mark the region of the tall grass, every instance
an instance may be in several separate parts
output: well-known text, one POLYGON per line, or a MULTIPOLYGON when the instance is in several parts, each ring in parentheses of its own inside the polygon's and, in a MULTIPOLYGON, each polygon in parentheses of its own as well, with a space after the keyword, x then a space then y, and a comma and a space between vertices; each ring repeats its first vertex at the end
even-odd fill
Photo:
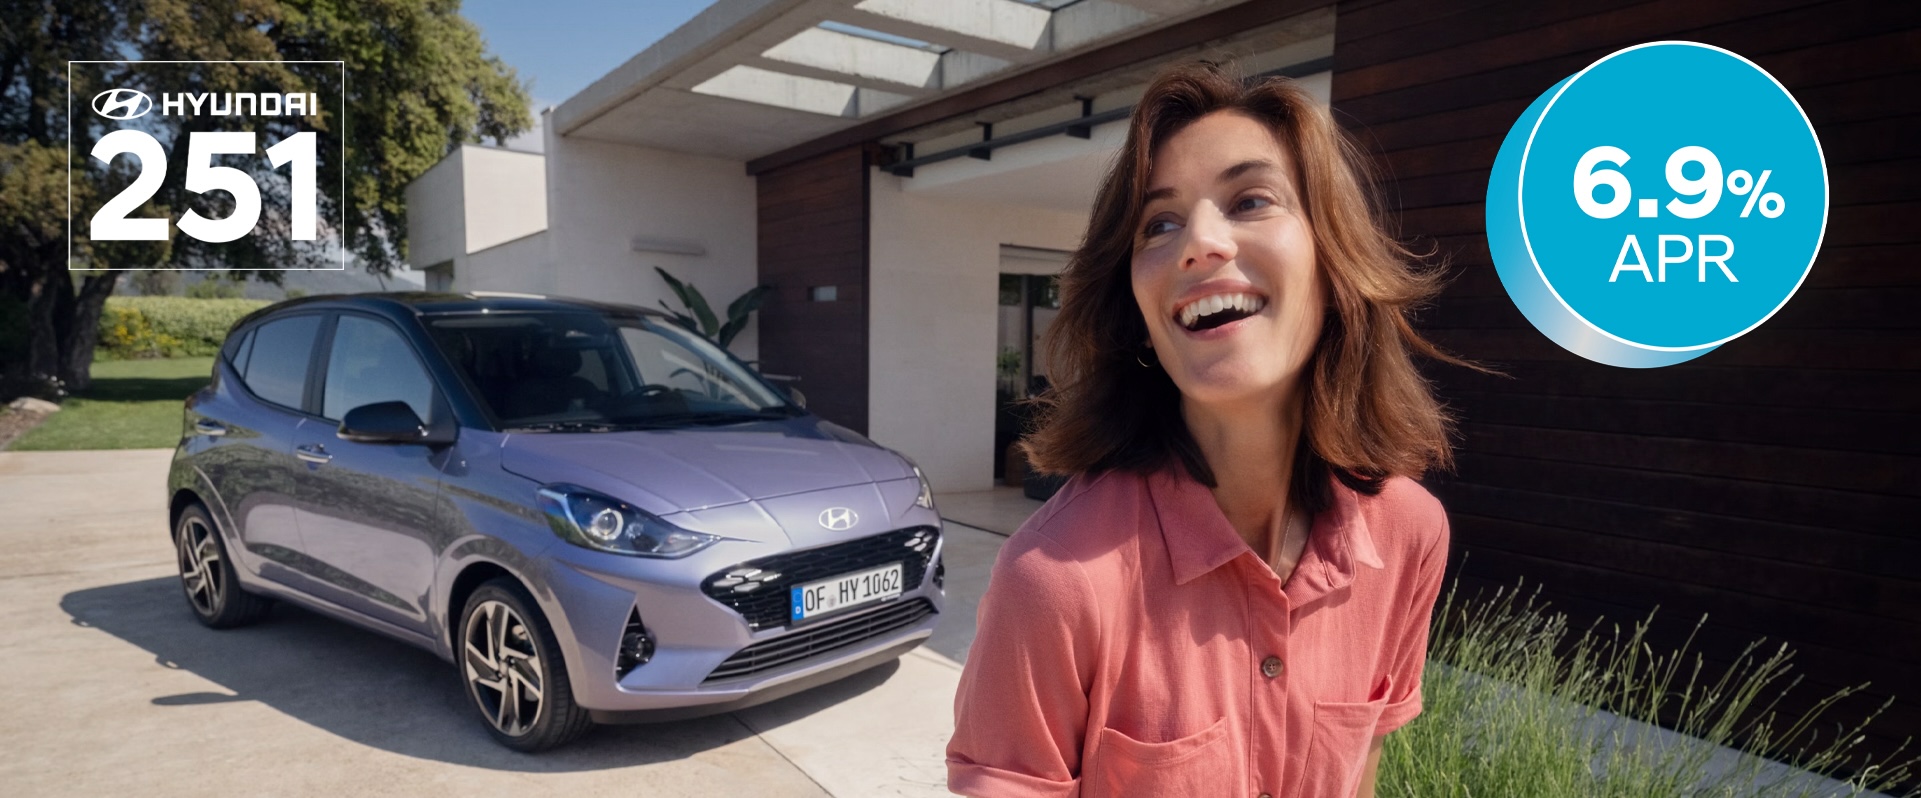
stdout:
POLYGON ((1830 694, 1796 717, 1778 709, 1782 699, 1801 679, 1790 676, 1791 650, 1754 642, 1728 670, 1714 676, 1698 654, 1689 655, 1692 633, 1679 650, 1658 654, 1646 639, 1652 614, 1628 631, 1590 629, 1572 638, 1567 618, 1518 588, 1498 590, 1492 599, 1459 603, 1450 588, 1432 625, 1429 664, 1423 680, 1424 713, 1387 739, 1376 795, 1417 798, 1587 797, 1662 798, 1685 796, 1825 796, 1887 791, 1907 781, 1917 758, 1896 761, 1901 751, 1877 761, 1857 751, 1864 730, 1889 704, 1857 720, 1830 718, 1834 705, 1866 685, 1830 694), (1649 725, 1665 719, 1677 735, 1649 725), (1771 760, 1793 761, 1800 771, 1771 760))

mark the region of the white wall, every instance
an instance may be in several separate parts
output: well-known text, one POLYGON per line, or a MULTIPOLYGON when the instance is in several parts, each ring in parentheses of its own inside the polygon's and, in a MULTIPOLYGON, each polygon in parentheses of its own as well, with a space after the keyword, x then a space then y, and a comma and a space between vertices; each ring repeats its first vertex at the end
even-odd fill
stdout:
MULTIPOLYGON (((658 266, 699 288, 717 314, 724 314, 726 305, 757 283, 757 186, 742 162, 554 135, 550 126, 546 144, 548 209, 552 284, 538 288, 542 292, 657 308, 663 299, 676 309, 680 306, 654 268, 658 266), (633 240, 637 237, 697 244, 706 254, 694 255, 634 251, 633 240)), ((758 357, 758 325, 750 323, 730 348, 743 359, 758 357)))
POLYGON ((515 239, 465 256, 456 262, 452 289, 457 292, 490 291, 557 294, 551 232, 544 231, 515 239))
POLYGON ((409 185, 405 192, 409 218, 409 264, 419 271, 434 269, 433 289, 454 291, 487 290, 542 292, 552 290, 552 260, 544 231, 548 223, 545 160, 539 155, 464 144, 409 185), (447 274, 451 263, 451 284, 441 284, 439 275, 447 274))
POLYGON ((408 213, 408 262, 414 269, 423 269, 452 260, 465 253, 465 232, 464 198, 462 184, 462 150, 458 150, 428 169, 405 188, 404 195, 408 213))
POLYGON ((465 253, 472 253, 545 230, 548 224, 545 160, 541 155, 464 144, 460 149, 461 173, 464 186, 465 253))
POLYGON ((935 198, 902 190, 903 179, 875 170, 871 184, 869 437, 916 460, 939 491, 983 490, 992 486, 999 275, 1002 244, 1065 250, 1075 249, 1086 224, 1086 214, 935 198))

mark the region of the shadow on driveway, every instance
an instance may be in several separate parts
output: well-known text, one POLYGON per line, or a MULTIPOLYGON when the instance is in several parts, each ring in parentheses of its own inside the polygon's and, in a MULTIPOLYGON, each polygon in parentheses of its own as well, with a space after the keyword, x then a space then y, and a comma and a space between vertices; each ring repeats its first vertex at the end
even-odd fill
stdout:
MULTIPOLYGON (((261 625, 215 632, 193 620, 174 577, 164 577, 73 591, 59 602, 77 626, 98 629, 152 653, 160 666, 190 672, 217 684, 227 692, 197 692, 153 697, 156 707, 181 707, 254 700, 345 739, 408 756, 505 771, 536 772, 592 771, 679 760, 754 736, 754 732, 732 714, 663 724, 601 727, 573 745, 538 755, 519 754, 494 744, 468 702, 454 666, 421 649, 281 603, 261 625)), ((774 702, 781 717, 800 718, 882 685, 900 668, 895 661, 842 680, 774 702)), ((205 716, 182 714, 181 724, 202 723, 205 716)))

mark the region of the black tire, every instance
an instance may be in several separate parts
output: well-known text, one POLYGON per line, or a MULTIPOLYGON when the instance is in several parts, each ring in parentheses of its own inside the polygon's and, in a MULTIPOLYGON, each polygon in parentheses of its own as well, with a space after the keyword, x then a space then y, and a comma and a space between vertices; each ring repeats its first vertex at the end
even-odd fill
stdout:
POLYGON ((203 506, 192 504, 183 509, 175 524, 173 538, 183 593, 194 616, 201 624, 214 629, 228 629, 252 624, 264 618, 272 608, 272 600, 246 591, 241 585, 219 529, 203 506))
POLYGON ((552 749, 577 739, 594 726, 590 713, 575 702, 560 646, 537 604, 518 582, 504 577, 485 582, 469 596, 453 636, 456 660, 464 690, 494 739, 507 748, 530 753, 552 749), (525 719, 531 702, 533 719, 525 719), (538 698, 527 697, 537 691, 538 698))

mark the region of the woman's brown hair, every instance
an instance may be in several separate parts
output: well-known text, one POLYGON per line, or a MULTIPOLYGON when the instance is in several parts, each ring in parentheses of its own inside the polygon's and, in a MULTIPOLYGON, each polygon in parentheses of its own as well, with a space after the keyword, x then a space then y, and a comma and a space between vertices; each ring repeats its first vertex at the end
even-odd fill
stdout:
POLYGON ((1049 327, 1047 344, 1053 390, 1038 398, 1037 428, 1023 445, 1031 463, 1042 472, 1069 474, 1124 470, 1148 473, 1178 461, 1200 483, 1215 486, 1215 478, 1182 420, 1179 390, 1163 369, 1141 365, 1152 362, 1145 323, 1131 288, 1131 261, 1154 149, 1178 132, 1209 113, 1232 110, 1264 123, 1291 153, 1329 302, 1315 349, 1307 365, 1303 434, 1295 462, 1292 495, 1314 513, 1330 504, 1328 474, 1367 494, 1377 493, 1389 475, 1419 476, 1430 467, 1450 467, 1451 420, 1412 360, 1415 354, 1471 367, 1434 346, 1413 329, 1411 313, 1440 290, 1440 275, 1383 230, 1366 160, 1315 98, 1285 77, 1245 81, 1227 67, 1197 61, 1163 70, 1135 107, 1125 145, 1101 186, 1085 237, 1061 276, 1062 310, 1049 327))

